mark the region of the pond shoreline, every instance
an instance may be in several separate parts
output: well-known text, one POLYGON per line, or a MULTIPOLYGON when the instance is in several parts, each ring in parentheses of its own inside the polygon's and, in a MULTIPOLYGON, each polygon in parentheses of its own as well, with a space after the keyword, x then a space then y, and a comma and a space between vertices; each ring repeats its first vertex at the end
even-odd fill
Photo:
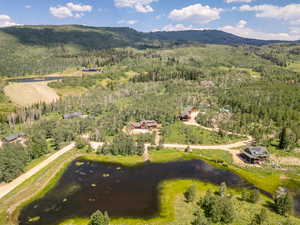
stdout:
MULTIPOLYGON (((143 166, 144 164, 140 158, 141 157, 120 157, 106 156, 88 155, 83 155, 79 157, 74 160, 91 160, 94 162, 103 162, 104 164, 111 163, 117 164, 121 166, 128 167, 130 167, 143 166)), ((64 172, 68 167, 67 165, 62 172, 60 170, 59 175, 60 177, 56 177, 56 181, 58 181, 63 174, 64 172)), ((179 159, 175 159, 169 161, 175 161, 182 161, 188 160, 183 158, 181 160, 179 159)), ((167 181, 163 181, 160 185, 159 183, 159 187, 166 182, 167 182, 168 184, 169 180, 167 181)), ((219 165, 218 165, 217 168, 224 167, 219 165)), ((156 214, 160 215, 160 211, 156 214)), ((153 219, 157 219, 159 218, 154 217, 153 219)), ((181 180, 179 179, 174 179, 179 181, 181 180)), ((79 219, 78 217, 78 220, 85 220, 83 219, 79 219)), ((35 198, 31 201, 35 201, 33 200, 38 198, 35 198)), ((51 188, 51 186, 49 190, 48 188, 48 192, 51 188)), ((175 180, 171 180, 170 182, 173 181, 175 180)), ((70 165, 71 161, 68 165, 70 165)), ((157 163, 159 162, 155 162, 153 163, 157 163)), ((202 181, 198 181, 196 182, 200 182, 202 181)), ((269 197, 271 196, 269 193, 269 197)), ((41 197, 41 196, 42 195, 38 196, 41 197)), ((26 203, 29 204, 29 202, 26 203)), ((54 184, 56 183, 55 181, 54 184)), ((44 194, 46 193, 45 191, 44 194)))

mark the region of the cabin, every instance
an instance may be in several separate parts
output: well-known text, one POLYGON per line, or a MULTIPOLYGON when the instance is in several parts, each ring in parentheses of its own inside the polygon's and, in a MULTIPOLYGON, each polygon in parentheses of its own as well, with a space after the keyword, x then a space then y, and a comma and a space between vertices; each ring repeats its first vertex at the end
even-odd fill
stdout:
POLYGON ((23 137, 27 135, 26 134, 21 132, 22 133, 18 133, 12 134, 3 138, 3 141, 7 143, 14 143, 18 141, 23 137))
POLYGON ((181 112, 180 116, 180 120, 185 121, 187 121, 191 119, 192 112, 194 112, 197 110, 193 107, 189 106, 187 107, 181 112))
POLYGON ((267 160, 269 158, 269 154, 268 150, 264 147, 260 146, 257 146, 253 147, 249 147, 244 150, 241 151, 241 157, 245 159, 248 162, 252 164, 259 164, 263 161, 267 160))
POLYGON ((83 69, 82 72, 89 73, 94 73, 101 72, 101 70, 93 68, 89 69, 83 69))
POLYGON ((63 119, 68 119, 77 118, 75 117, 80 118, 85 118, 88 116, 86 115, 85 115, 79 112, 74 112, 72 113, 64 114, 63 117, 63 119))
POLYGON ((152 120, 143 120, 139 122, 133 122, 130 124, 132 129, 154 129, 158 127, 158 123, 156 121, 152 120))

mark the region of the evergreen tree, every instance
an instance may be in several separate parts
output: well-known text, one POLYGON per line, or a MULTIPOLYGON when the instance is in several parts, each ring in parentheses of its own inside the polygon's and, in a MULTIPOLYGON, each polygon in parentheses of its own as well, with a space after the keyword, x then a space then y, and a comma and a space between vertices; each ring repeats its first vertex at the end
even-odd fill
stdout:
POLYGON ((226 195, 227 187, 226 183, 224 182, 222 182, 220 186, 219 193, 220 196, 223 197, 226 195))
POLYGON ((289 219, 288 219, 281 224, 282 225, 294 225, 294 223, 289 219))
POLYGON ((276 210, 278 214, 283 215, 291 214, 293 211, 294 206, 293 199, 290 193, 286 191, 282 190, 282 188, 281 188, 279 189, 278 189, 274 197, 274 205, 276 210))
POLYGON ((255 189, 253 191, 252 189, 249 193, 249 201, 253 203, 254 203, 258 202, 260 198, 260 194, 259 190, 255 189))
POLYGON ((244 188, 241 193, 241 199, 244 201, 248 201, 249 199, 249 191, 248 190, 244 188))
POLYGON ((296 140, 296 136, 292 130, 288 128, 284 127, 286 128, 283 128, 279 136, 280 141, 279 146, 281 149, 290 150, 295 147, 296 140))
POLYGON ((222 209, 222 215, 221 222, 225 223, 226 224, 232 223, 235 217, 235 213, 231 199, 225 197, 221 199, 222 209))
POLYGON ((250 224, 251 225, 261 225, 265 224, 268 225, 267 221, 268 219, 268 215, 266 209, 263 208, 260 212, 259 214, 256 214, 250 224))
POLYGON ((196 219, 190 224, 195 225, 209 225, 209 223, 205 217, 198 215, 197 215, 196 219))
POLYGON ((208 190, 201 202, 201 206, 204 211, 205 215, 211 222, 216 223, 222 222, 228 224, 226 223, 230 223, 234 220, 235 214, 234 209, 232 204, 231 199, 230 199, 226 197, 221 197, 217 195, 215 195, 209 190, 208 190))
POLYGON ((109 225, 110 219, 107 213, 107 212, 102 213, 100 210, 97 210, 96 212, 91 215, 90 220, 88 225, 109 225))
POLYGON ((190 186, 184 194, 185 197, 187 202, 189 203, 194 201, 196 197, 196 190, 197 190, 195 185, 191 185, 193 186, 190 186))

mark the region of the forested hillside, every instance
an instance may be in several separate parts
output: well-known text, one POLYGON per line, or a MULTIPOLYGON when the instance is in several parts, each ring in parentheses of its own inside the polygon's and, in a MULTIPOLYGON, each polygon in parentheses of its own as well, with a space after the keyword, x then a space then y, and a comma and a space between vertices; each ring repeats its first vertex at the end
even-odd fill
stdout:
POLYGON ((177 41, 192 41, 201 43, 212 44, 236 45, 240 44, 257 45, 262 45, 281 42, 279 41, 270 41, 260 40, 254 39, 244 38, 228 33, 218 30, 189 30, 187 31, 179 31, 159 32, 155 32, 151 33, 152 37, 160 40, 177 41))
MULTIPOLYGON (((274 42, 242 38, 231 34, 215 30, 199 31, 165 32, 144 33, 128 28, 104 28, 90 27, 75 25, 69 25, 67 26, 25 26, 2 28, 0 30, 0 76, 9 76, 40 75, 63 71, 67 69, 78 69, 87 66, 86 58, 95 55, 100 56, 99 50, 123 47, 132 47, 138 49, 150 49, 174 47, 185 44, 200 43, 235 45, 243 44, 260 45, 274 42)), ((99 56, 99 62, 96 66, 102 66, 102 60, 99 56)), ((105 54, 105 59, 109 56, 105 54)))

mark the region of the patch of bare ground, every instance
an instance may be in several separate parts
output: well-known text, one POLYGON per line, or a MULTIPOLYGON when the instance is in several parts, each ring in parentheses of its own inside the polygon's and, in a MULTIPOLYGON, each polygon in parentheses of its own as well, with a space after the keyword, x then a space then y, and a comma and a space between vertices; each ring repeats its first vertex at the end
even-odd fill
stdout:
POLYGON ((57 101, 59 97, 55 91, 51 88, 47 86, 47 82, 43 81, 43 82, 21 83, 15 83, 7 85, 4 89, 5 94, 8 96, 11 101, 18 105, 22 106, 26 106, 31 105, 35 103, 41 102, 50 103, 57 101))
POLYGON ((300 159, 296 157, 290 157, 292 156, 286 157, 281 157, 273 155, 271 156, 271 160, 272 160, 279 164, 294 166, 300 166, 300 159))

